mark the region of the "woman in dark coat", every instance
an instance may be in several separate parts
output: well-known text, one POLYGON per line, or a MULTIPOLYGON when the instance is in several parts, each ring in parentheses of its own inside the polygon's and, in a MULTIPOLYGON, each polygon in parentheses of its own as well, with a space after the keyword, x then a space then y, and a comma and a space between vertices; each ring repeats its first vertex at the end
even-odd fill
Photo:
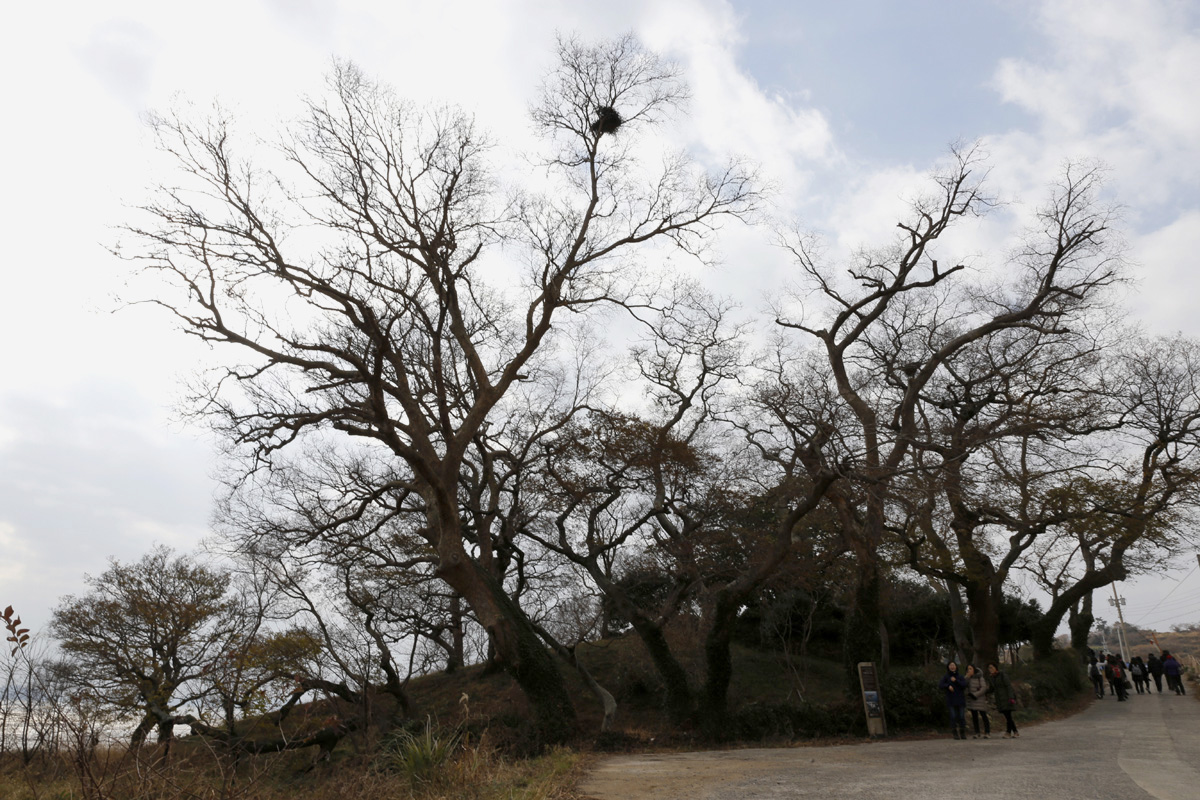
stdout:
POLYGON ((1167 677, 1168 688, 1174 690, 1176 694, 1180 695, 1185 694, 1182 679, 1182 671, 1179 662, 1167 651, 1163 651, 1162 666, 1164 672, 1167 677))
POLYGON ((989 709, 990 696, 993 691, 991 684, 984 674, 972 665, 967 665, 966 670, 967 691, 966 696, 966 707, 971 713, 974 738, 980 738, 980 717, 982 716, 983 727, 982 738, 990 738, 990 721, 988 713, 989 709))
POLYGON ((1010 680, 1004 673, 1000 671, 996 663, 988 663, 987 671, 993 688, 993 694, 998 710, 1004 717, 1006 721, 1006 731, 1004 738, 1019 738, 1019 733, 1012 717, 1012 713, 1016 706, 1016 695, 1010 680))
POLYGON ((1150 675, 1153 679, 1156 685, 1158 693, 1162 693, 1162 683, 1163 669, 1162 664, 1157 656, 1152 653, 1148 655, 1146 664, 1150 675))
POLYGON ((944 694, 952 724, 952 732, 954 739, 967 739, 965 717, 965 710, 967 685, 964 677, 958 674, 957 665, 953 660, 947 663, 947 671, 939 683, 939 688, 944 694))

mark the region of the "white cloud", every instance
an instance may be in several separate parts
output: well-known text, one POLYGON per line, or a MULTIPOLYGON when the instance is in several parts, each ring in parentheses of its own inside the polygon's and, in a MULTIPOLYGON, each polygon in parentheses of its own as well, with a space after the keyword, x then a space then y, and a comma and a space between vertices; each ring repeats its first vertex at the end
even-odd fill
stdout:
POLYGON ((647 12, 643 32, 649 46, 675 56, 685 67, 694 96, 687 122, 690 143, 711 154, 741 153, 761 165, 765 177, 786 188, 789 195, 796 198, 809 190, 808 174, 816 167, 824 167, 840 159, 828 121, 818 109, 796 106, 789 98, 767 93, 738 64, 739 50, 744 44, 732 6, 726 3, 703 4, 678 1, 653 4, 647 12))
POLYGON ((1131 242, 1133 257, 1141 267, 1142 278, 1137 295, 1132 300, 1132 311, 1149 327, 1160 334, 1183 330, 1197 336, 1196 298, 1200 296, 1200 270, 1196 259, 1200 249, 1200 210, 1191 209, 1172 222, 1131 242))
POLYGON ((1163 0, 1118 1, 1048 0, 1040 5, 1034 24, 1046 44, 1032 57, 1006 59, 997 66, 993 85, 1003 100, 1018 105, 1033 115, 1033 127, 997 132, 984 138, 996 166, 991 183, 1003 199, 1024 201, 1029 209, 1068 160, 1092 159, 1109 166, 1107 200, 1123 207, 1121 223, 1131 230, 1129 253, 1137 288, 1131 298, 1130 312, 1157 330, 1177 329, 1200 335, 1188 305, 1198 284, 1192 277, 1197 241, 1195 226, 1200 217, 1200 90, 1194 77, 1200 73, 1200 18, 1194 5, 1163 0))
POLYGON ((1195 78, 1200 72, 1200 38, 1194 6, 1162 0, 1117 1, 1050 0, 1042 5, 1037 27, 1048 43, 1045 60, 1009 59, 998 65, 994 85, 1005 101, 1017 104, 1034 115, 1039 125, 1035 135, 1022 132, 996 137, 995 142, 1009 151, 1005 157, 1019 157, 1045 165, 1070 157, 1097 157, 1112 165, 1120 196, 1130 204, 1163 203, 1176 192, 1190 188, 1200 174, 1200 89, 1195 78))
MULTIPOLYGON (((0 585, 9 587, 31 576, 33 571, 31 563, 34 554, 32 548, 18 533, 16 526, 0 519, 0 585)), ((0 603, 7 606, 13 601, 9 598, 0 597, 0 603)))

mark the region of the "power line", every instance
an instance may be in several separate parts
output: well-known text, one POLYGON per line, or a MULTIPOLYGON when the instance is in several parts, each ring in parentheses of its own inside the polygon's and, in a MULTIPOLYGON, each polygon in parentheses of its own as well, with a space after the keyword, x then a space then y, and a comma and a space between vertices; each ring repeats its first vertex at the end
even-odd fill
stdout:
POLYGON ((1200 590, 1191 593, 1185 594, 1178 598, 1174 598, 1168 602, 1161 600, 1152 605, 1146 604, 1139 604, 1132 609, 1132 613, 1137 614, 1148 614, 1160 606, 1169 608, 1183 606, 1189 603, 1200 601, 1200 590))
POLYGON ((1190 576, 1200 570, 1200 563, 1197 567, 1193 567, 1191 571, 1181 580, 1157 604, 1139 618, 1134 624, 1138 624, 1157 609, 1164 602, 1182 585, 1187 581, 1190 576))

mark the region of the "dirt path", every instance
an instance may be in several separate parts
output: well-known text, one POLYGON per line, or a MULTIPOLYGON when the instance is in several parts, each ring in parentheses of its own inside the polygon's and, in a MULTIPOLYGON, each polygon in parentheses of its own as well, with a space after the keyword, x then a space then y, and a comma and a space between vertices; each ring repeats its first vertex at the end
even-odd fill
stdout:
POLYGON ((774 800, 780 798, 895 798, 899 794, 935 800, 978 796, 996 800, 1051 798, 1055 800, 1197 800, 1200 796, 1200 704, 1192 697, 1135 694, 1123 704, 1108 696, 1072 718, 1028 728, 1019 739, 890 741, 841 746, 610 757, 600 762, 582 786, 584 795, 601 800, 774 800))

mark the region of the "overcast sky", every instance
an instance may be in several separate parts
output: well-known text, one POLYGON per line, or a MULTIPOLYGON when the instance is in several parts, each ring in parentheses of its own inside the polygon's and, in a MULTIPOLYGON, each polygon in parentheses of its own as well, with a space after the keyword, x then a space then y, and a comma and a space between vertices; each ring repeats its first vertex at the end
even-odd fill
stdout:
MULTIPOLYGON (((129 205, 145 195, 153 159, 142 115, 184 99, 203 105, 218 97, 255 131, 294 115, 300 96, 318 92, 333 57, 344 57, 416 100, 449 100, 467 109, 503 143, 528 135, 526 108, 552 55, 556 31, 600 38, 630 31, 683 66, 693 92, 689 126, 675 134, 700 157, 737 151, 757 161, 779 187, 779 210, 824 233, 835 250, 890 236, 901 198, 956 141, 982 140, 993 160, 992 188, 1008 200, 1034 202, 1064 158, 1097 157, 1111 167, 1110 195, 1125 206, 1124 224, 1140 285, 1128 301, 1130 314, 1151 331, 1199 334, 1200 163, 1200 2, 1173 0, 730 2, 715 0, 611 0, 604 2, 217 0, 201 3, 72 0, 7 4, 0 36, 0 407, 0 605, 11 604, 39 629, 59 595, 81 590, 83 573, 101 573, 108 557, 135 559, 157 541, 188 550, 205 536, 215 487, 213 442, 177 420, 179 384, 205 355, 147 309, 117 310, 126 268, 105 253, 129 205)), ((1181 621, 1200 621, 1200 577, 1192 554, 1181 554, 1179 571, 1122 585, 1129 620, 1160 629, 1181 621)), ((708 282, 752 308, 762 298, 746 288, 778 286, 788 269, 758 233, 741 231, 723 244, 724 262, 708 282)), ((1004 216, 968 233, 977 250, 1003 240, 1004 216)))

